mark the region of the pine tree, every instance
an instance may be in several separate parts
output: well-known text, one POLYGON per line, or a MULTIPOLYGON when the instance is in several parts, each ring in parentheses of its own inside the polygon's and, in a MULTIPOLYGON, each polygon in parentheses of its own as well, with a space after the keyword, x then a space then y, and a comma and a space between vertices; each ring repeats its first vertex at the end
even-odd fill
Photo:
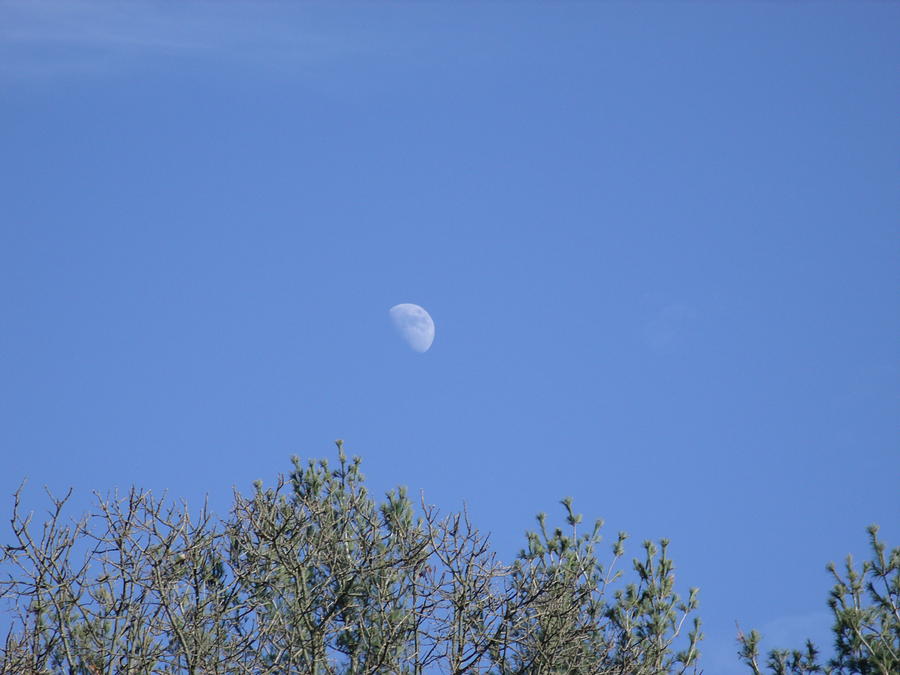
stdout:
POLYGON ((205 507, 197 514, 138 489, 97 499, 96 512, 68 525, 61 516, 69 496, 54 500, 50 519, 37 531, 20 509, 20 489, 13 505, 12 542, 0 552, 0 597, 11 609, 12 626, 0 651, 0 674, 201 673, 419 674, 428 672, 518 674, 580 673, 646 675, 696 671, 701 635, 697 618, 685 634, 686 620, 697 608, 696 589, 683 602, 675 592, 674 568, 665 542, 644 544, 643 556, 633 562, 635 578, 629 583, 620 569, 626 535, 618 535, 608 562, 600 556, 602 522, 582 532, 570 498, 563 500, 566 525, 551 529, 544 514, 538 516, 538 530, 527 533, 525 547, 511 564, 502 563, 465 511, 443 515, 423 501, 416 507, 403 487, 389 492, 379 504, 368 494, 359 458, 348 459, 339 441, 337 462, 293 459, 293 470, 266 489, 260 481, 248 497, 236 492, 230 516, 218 521, 205 507))
MULTIPOLYGON (((776 649, 769 652, 766 665, 773 675, 805 675, 811 673, 822 673, 829 675, 897 675, 900 671, 900 546, 887 553, 886 545, 878 538, 878 527, 873 525, 868 528, 872 557, 857 570, 851 556, 847 557, 842 574, 832 562, 826 568, 835 580, 828 602, 833 615, 834 655, 825 664, 820 663, 820 652, 812 642, 808 640, 803 650, 776 649)), ((759 661, 759 644, 762 636, 755 630, 746 635, 739 632, 740 657, 755 675, 763 675, 759 661)))

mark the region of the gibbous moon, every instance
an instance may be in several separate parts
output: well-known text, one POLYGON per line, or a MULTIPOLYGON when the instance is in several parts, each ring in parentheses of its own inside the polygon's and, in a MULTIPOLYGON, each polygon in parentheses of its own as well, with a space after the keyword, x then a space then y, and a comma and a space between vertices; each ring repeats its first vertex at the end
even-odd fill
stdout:
POLYGON ((394 306, 389 311, 391 320, 398 333, 413 350, 422 353, 426 352, 432 344, 435 334, 435 326, 431 317, 425 309, 415 304, 403 303, 394 306))

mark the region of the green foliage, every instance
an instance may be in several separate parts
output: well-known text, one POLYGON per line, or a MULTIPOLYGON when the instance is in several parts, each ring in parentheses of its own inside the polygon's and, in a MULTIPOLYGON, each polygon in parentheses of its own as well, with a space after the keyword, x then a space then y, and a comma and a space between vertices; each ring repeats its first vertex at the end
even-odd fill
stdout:
POLYGON ((597 672, 648 675, 659 673, 683 673, 696 665, 699 654, 698 643, 702 638, 699 619, 695 618, 684 649, 676 652, 673 647, 687 617, 697 606, 697 589, 691 589, 689 602, 683 603, 674 591, 674 566, 666 553, 668 542, 662 541, 659 551, 652 542, 644 542, 645 557, 632 561, 638 580, 608 594, 623 574, 615 569, 624 553, 625 533, 620 533, 612 548, 613 557, 606 565, 595 555, 603 522, 598 520, 588 532, 578 535, 577 527, 583 517, 573 511, 571 497, 561 501, 567 512, 566 521, 571 529, 568 533, 560 528, 548 531, 545 514, 538 514, 539 532, 527 532, 528 547, 521 551, 511 576, 515 607, 522 607, 520 622, 511 626, 514 632, 498 643, 493 659, 503 673, 597 672))
MULTIPOLYGON (((807 641, 805 650, 771 650, 765 663, 772 675, 805 675, 811 673, 823 673, 829 675, 897 675, 900 671, 900 547, 892 549, 888 555, 886 546, 878 537, 878 527, 873 525, 868 528, 872 557, 857 570, 850 555, 846 558, 843 575, 832 562, 826 567, 835 580, 828 603, 833 614, 834 656, 822 665, 819 660, 819 652, 811 641, 807 641)), ((759 662, 759 644, 762 637, 755 630, 746 635, 739 632, 740 657, 755 675, 761 675, 762 671, 759 662)))
POLYGON ((526 533, 526 545, 512 564, 502 564, 464 510, 444 516, 423 502, 416 509, 404 488, 393 490, 379 503, 368 495, 358 458, 348 459, 339 441, 337 463, 293 460, 293 470, 269 488, 258 481, 249 497, 236 492, 230 517, 216 522, 205 508, 197 515, 137 489, 98 500, 97 512, 69 525, 60 517, 67 498, 53 500, 54 510, 37 537, 16 496, 12 520, 12 544, 1 550, 0 563, 9 576, 0 583, 0 597, 10 605, 14 624, 0 653, 0 674, 192 673, 383 673, 416 674, 427 672, 518 674, 582 673, 648 675, 693 670, 698 659, 699 621, 683 636, 684 621, 696 608, 695 589, 684 603, 675 592, 674 569, 665 543, 645 543, 642 557, 633 562, 634 580, 627 583, 620 568, 626 536, 620 533, 607 562, 599 555, 602 521, 583 532, 571 499, 564 499, 565 527, 549 528, 545 514, 538 515, 538 530, 526 533))

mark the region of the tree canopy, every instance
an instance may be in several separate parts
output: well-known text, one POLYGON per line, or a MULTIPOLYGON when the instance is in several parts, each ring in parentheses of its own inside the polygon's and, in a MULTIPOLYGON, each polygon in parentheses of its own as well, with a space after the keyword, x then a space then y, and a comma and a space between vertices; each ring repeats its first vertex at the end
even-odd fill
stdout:
POLYGON ((96 512, 72 523, 61 517, 67 498, 55 499, 51 518, 37 533, 17 502, 12 521, 15 542, 4 549, 3 566, 14 571, 0 592, 14 606, 15 620, 2 652, 2 673, 418 673, 433 672, 554 673, 683 673, 696 666, 700 620, 685 624, 697 605, 695 589, 683 601, 674 590, 674 573, 666 542, 646 543, 629 582, 622 579, 625 533, 619 534, 605 559, 599 553, 601 521, 584 528, 569 499, 563 500, 565 525, 552 528, 542 513, 515 562, 503 564, 465 511, 444 515, 422 501, 417 511, 403 487, 390 492, 379 504, 368 494, 358 458, 348 459, 338 442, 338 462, 293 460, 293 471, 267 488, 258 482, 249 497, 236 492, 230 517, 217 521, 206 508, 193 516, 185 505, 167 503, 139 489, 98 499, 96 512))
MULTIPOLYGON (((873 525, 868 528, 872 557, 858 568, 854 564, 852 556, 847 557, 842 574, 832 562, 826 566, 836 582, 830 593, 828 603, 833 615, 834 655, 823 664, 818 647, 808 640, 804 649, 774 649, 769 652, 766 664, 773 675, 803 675, 822 672, 827 675, 895 675, 900 672, 900 546, 888 552, 886 544, 878 538, 878 527, 873 525)), ((746 635, 739 631, 740 656, 755 675, 761 675, 763 671, 759 661, 759 644, 762 636, 755 630, 746 635)))
MULTIPOLYGON (((562 523, 555 527, 542 512, 515 560, 504 564, 465 510, 444 515, 423 500, 415 505, 403 487, 391 491, 379 502, 368 494, 359 457, 348 459, 339 440, 337 462, 293 459, 293 470, 267 487, 258 481, 248 496, 235 491, 229 516, 217 519, 205 506, 197 512, 138 488, 97 497, 95 511, 73 521, 63 514, 69 495, 53 497, 49 519, 39 528, 21 508, 21 489, 15 494, 9 542, 0 552, 0 595, 11 621, 0 655, 0 674, 225 673, 467 673, 522 674, 581 673, 643 675, 698 673, 701 635, 696 588, 678 595, 667 541, 646 542, 628 570, 624 560, 627 535, 620 532, 608 546, 601 546, 601 520, 586 526, 570 498, 562 499, 562 523)), ((889 553, 870 528, 874 557, 857 572, 849 560, 832 593, 837 645, 834 660, 820 667, 814 645, 803 651, 772 651, 766 664, 775 675, 815 673, 894 673, 898 672, 900 548, 889 553)), ((739 635, 740 656, 755 675, 761 675, 758 634, 739 635)))

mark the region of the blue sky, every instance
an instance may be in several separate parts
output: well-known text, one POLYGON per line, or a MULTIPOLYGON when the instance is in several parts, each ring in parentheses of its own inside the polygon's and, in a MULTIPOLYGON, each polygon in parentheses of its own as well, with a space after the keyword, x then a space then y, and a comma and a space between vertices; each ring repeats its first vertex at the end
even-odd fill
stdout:
POLYGON ((290 469, 289 456, 333 456, 332 440, 343 437, 379 492, 400 483, 447 511, 465 504, 505 557, 513 557, 539 510, 561 517, 558 499, 570 494, 586 519, 606 518, 608 538, 626 529, 636 554, 642 539, 670 537, 681 590, 700 586, 706 673, 738 673, 734 622, 762 629, 785 645, 828 635, 826 561, 866 552, 864 526, 879 522, 889 543, 900 543, 898 415, 898 97, 900 5, 885 2, 583 3, 106 3, 13 1, 0 4, 0 439, 3 495, 28 476, 30 503, 42 504, 39 486, 76 488, 75 507, 87 506, 91 491, 137 484, 226 510, 232 490, 290 469), (438 325, 434 346, 424 355, 409 350, 391 330, 387 309, 403 301, 424 305, 438 325))

